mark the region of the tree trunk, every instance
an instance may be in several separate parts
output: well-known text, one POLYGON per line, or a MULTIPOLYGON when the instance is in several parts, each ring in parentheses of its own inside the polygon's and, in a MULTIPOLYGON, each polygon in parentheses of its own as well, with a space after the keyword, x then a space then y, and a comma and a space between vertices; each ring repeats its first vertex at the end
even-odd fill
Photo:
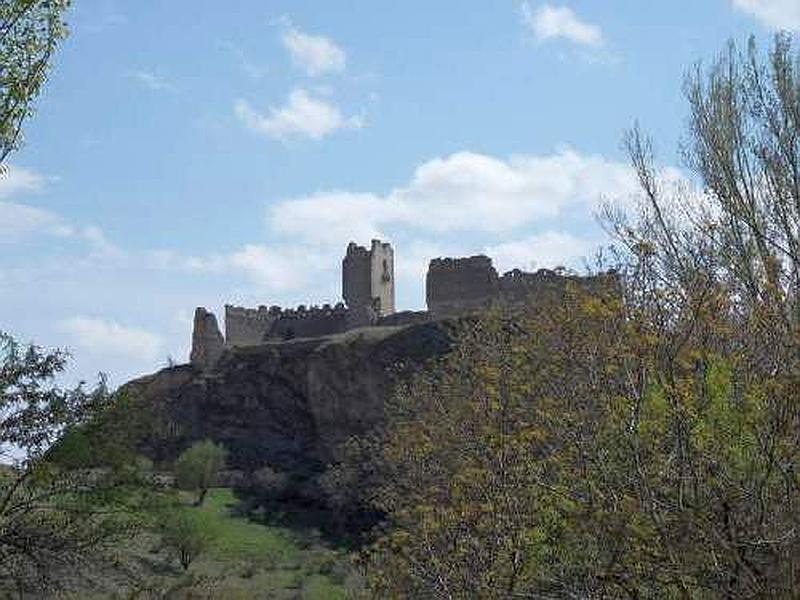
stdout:
POLYGON ((205 498, 208 491, 208 489, 206 488, 202 488, 199 492, 199 494, 196 500, 193 505, 195 507, 200 507, 202 504, 205 498))

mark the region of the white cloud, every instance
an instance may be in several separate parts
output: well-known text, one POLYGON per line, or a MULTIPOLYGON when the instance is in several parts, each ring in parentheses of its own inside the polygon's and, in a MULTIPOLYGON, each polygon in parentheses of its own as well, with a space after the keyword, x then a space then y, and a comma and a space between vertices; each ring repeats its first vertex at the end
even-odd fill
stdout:
POLYGON ((93 225, 78 228, 53 211, 3 199, 9 197, 42 190, 47 180, 44 176, 34 171, 14 166, 10 166, 0 177, 0 243, 15 243, 25 238, 38 235, 66 238, 83 241, 91 247, 93 257, 113 257, 122 255, 121 251, 111 243, 100 228, 93 225))
POLYGON ((789 30, 800 31, 800 1, 796 0, 732 0, 733 7, 756 18, 766 27, 773 30, 789 30))
POLYGON ((40 174, 31 170, 12 165, 7 167, 4 171, 0 171, 0 199, 23 193, 40 191, 44 185, 46 179, 40 174))
POLYGON ((38 234, 52 235, 60 237, 67 237, 73 234, 74 230, 56 214, 46 210, 12 202, 0 202, 0 243, 7 242, 16 242, 28 236, 38 234))
POLYGON ((364 125, 363 118, 359 116, 345 117, 336 105, 327 100, 313 96, 303 89, 295 89, 290 94, 285 106, 279 108, 269 107, 267 116, 258 112, 246 101, 240 99, 235 105, 235 114, 251 130, 271 138, 284 141, 293 137, 306 137, 317 141, 341 129, 359 129, 364 125))
POLYGON ((280 291, 300 288, 307 284, 312 268, 309 266, 314 264, 313 258, 296 248, 277 249, 251 243, 228 257, 227 262, 234 268, 246 273, 254 283, 276 290, 280 291))
POLYGON ((101 229, 96 226, 91 225, 82 228, 79 232, 80 237, 90 244, 95 257, 114 258, 120 258, 124 256, 124 252, 119 247, 112 243, 101 229))
POLYGON ((165 78, 150 71, 142 70, 131 70, 125 73, 127 77, 154 91, 171 91, 175 89, 175 85, 165 78))
POLYGON ((430 260, 434 258, 460 256, 464 255, 464 249, 456 243, 443 244, 439 241, 434 241, 422 239, 409 240, 395 248, 395 269, 397 279, 405 282, 415 282, 421 285, 425 280, 430 260))
POLYGON ((290 53, 294 64, 305 71, 308 76, 316 76, 344 71, 346 67, 346 52, 328 37, 306 34, 291 26, 282 36, 282 43, 290 53))
POLYGON ((486 248, 485 254, 493 258, 495 266, 502 272, 515 268, 531 271, 541 268, 554 268, 560 266, 576 266, 575 262, 588 256, 597 245, 595 241, 581 238, 566 232, 549 231, 544 233, 523 239, 497 244, 486 248))
POLYGON ((555 154, 542 156, 521 155, 503 159, 477 153, 463 152, 427 161, 416 169, 409 183, 384 195, 329 192, 282 201, 269 209, 268 221, 274 232, 316 243, 342 242, 348 239, 367 239, 385 234, 388 227, 403 226, 427 233, 469 232, 506 233, 555 218, 568 209, 587 214, 604 199, 627 199, 638 191, 636 180, 627 164, 608 160, 601 156, 580 154, 568 148, 555 154))
POLYGON ((316 243, 335 244, 350 239, 368 240, 381 235, 381 225, 398 218, 399 214, 391 202, 376 195, 345 192, 327 192, 281 202, 268 210, 268 222, 273 231, 288 235, 295 235, 302 239, 316 243))
POLYGON ((316 269, 330 266, 325 257, 318 256, 316 250, 303 246, 290 245, 270 246, 258 244, 248 244, 228 254, 214 254, 206 256, 187 256, 168 250, 161 250, 150 253, 151 265, 161 269, 173 269, 198 273, 226 274, 237 273, 245 276, 258 289, 264 291, 281 292, 297 290, 308 284, 316 269))
POLYGON ((377 236, 395 244, 398 302, 402 308, 422 308, 425 275, 430 259, 439 256, 463 256, 483 252, 492 257, 499 271, 564 266, 578 267, 604 239, 602 233, 592 225, 591 213, 604 199, 627 203, 640 192, 634 175, 628 164, 566 148, 550 154, 499 157, 465 151, 425 161, 410 174, 407 182, 383 193, 326 191, 276 202, 267 209, 266 222, 270 243, 252 243, 227 252, 190 257, 166 250, 151 254, 150 266, 195 275, 198 283, 213 273, 226 301, 258 303, 336 302, 340 293, 339 262, 348 240, 366 243, 377 236))
POLYGON ((33 234, 42 234, 66 237, 74 233, 74 229, 58 215, 51 211, 15 202, 3 201, 2 199, 27 193, 41 191, 46 181, 45 177, 34 171, 11 165, 0 174, 0 242, 14 242, 33 234))
POLYGON ((1 200, 10 196, 15 196, 30 192, 41 191, 46 181, 45 177, 35 171, 11 166, 0 177, 0 243, 14 243, 31 236, 41 235, 82 240, 90 245, 95 256, 100 255, 107 257, 120 255, 120 251, 107 238, 101 229, 92 225, 80 228, 73 225, 55 212, 21 203, 1 200))
POLYGON ((124 326, 116 322, 102 319, 82 316, 78 316, 64 320, 59 323, 59 329, 69 334, 75 345, 81 350, 96 356, 109 356, 145 361, 153 361, 157 359, 163 349, 163 340, 159 335, 142 329, 124 326))
POLYGON ((528 2, 523 2, 522 7, 523 21, 538 41, 543 42, 560 39, 564 39, 580 45, 595 47, 601 47, 604 43, 602 32, 599 26, 581 20, 569 7, 544 4, 534 10, 528 2))

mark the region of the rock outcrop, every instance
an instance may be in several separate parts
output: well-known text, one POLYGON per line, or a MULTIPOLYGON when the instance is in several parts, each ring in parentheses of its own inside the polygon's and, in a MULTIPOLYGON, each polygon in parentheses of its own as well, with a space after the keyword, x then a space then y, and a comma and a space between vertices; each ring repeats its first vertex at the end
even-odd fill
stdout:
POLYGON ((209 438, 225 445, 229 451, 229 467, 250 472, 266 465, 300 480, 312 476, 336 458, 337 450, 349 436, 364 433, 382 419, 385 401, 397 376, 403 375, 405 369, 417 367, 426 360, 446 352, 450 346, 449 325, 440 321, 402 327, 373 327, 354 330, 338 335, 225 349, 212 366, 186 365, 170 368, 126 384, 125 389, 157 412, 158 425, 145 445, 146 453, 157 461, 171 461, 194 440, 209 438))

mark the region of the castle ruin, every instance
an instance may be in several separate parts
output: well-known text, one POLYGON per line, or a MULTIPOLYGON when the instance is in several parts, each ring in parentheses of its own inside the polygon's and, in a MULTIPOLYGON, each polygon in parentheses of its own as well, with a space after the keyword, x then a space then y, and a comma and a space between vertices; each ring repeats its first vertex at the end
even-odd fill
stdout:
POLYGON ((569 276, 545 268, 531 274, 515 269, 500 276, 492 264, 491 258, 481 255, 464 258, 438 258, 431 260, 426 279, 426 297, 427 311, 395 311, 394 251, 391 244, 373 239, 369 249, 351 242, 342 261, 342 303, 284 309, 278 306, 250 308, 225 305, 225 336, 220 332, 215 316, 203 307, 196 308, 190 362, 201 369, 213 366, 226 348, 332 335, 363 327, 408 325, 433 319, 456 317, 492 308, 509 309, 533 306, 546 306, 561 299, 569 282, 587 289, 607 288, 617 284, 616 276, 610 274, 587 277, 569 276))
POLYGON ((364 325, 369 325, 373 318, 389 316, 395 312, 394 253, 390 244, 373 239, 369 250, 352 242, 348 245, 345 257, 342 262, 342 295, 349 310, 360 312, 364 325))
POLYGON ((548 269, 541 269, 532 273, 514 269, 500 276, 492 264, 492 259, 483 254, 465 258, 439 258, 431 260, 426 279, 426 301, 429 313, 435 318, 456 317, 468 313, 491 309, 517 309, 534 306, 552 306, 563 298, 568 284, 586 290, 615 289, 618 282, 617 277, 610 273, 594 276, 575 276, 548 269))

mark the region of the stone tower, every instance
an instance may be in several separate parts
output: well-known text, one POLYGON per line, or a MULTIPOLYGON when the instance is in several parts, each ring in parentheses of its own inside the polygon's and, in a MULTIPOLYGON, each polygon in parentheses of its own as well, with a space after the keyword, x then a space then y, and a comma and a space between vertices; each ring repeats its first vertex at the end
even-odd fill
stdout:
POLYGON ((219 329, 215 315, 202 307, 198 307, 195 312, 190 359, 191 364, 202 369, 210 368, 217 362, 224 349, 224 339, 219 329))
POLYGON ((391 244, 374 239, 369 250, 352 242, 348 245, 342 266, 342 279, 343 297, 349 309, 357 311, 375 309, 380 317, 395 313, 395 295, 393 250, 391 244))

